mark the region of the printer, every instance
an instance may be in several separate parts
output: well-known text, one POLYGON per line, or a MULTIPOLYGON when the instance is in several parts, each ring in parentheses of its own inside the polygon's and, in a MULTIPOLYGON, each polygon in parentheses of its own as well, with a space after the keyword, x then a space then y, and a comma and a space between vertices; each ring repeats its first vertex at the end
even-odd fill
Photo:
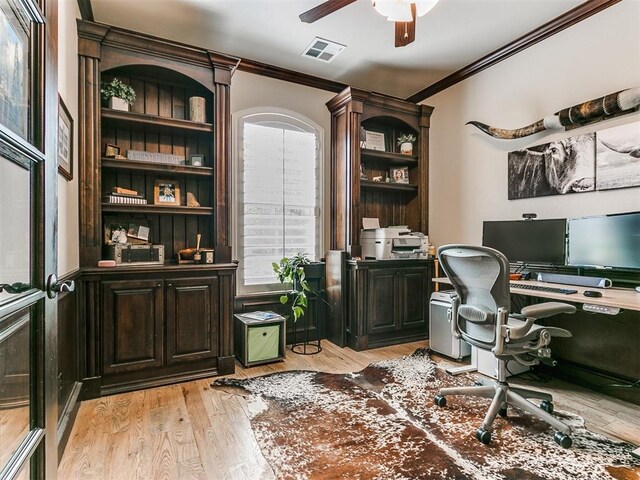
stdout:
POLYGON ((427 258, 428 250, 428 236, 418 232, 413 232, 405 226, 397 227, 365 229, 361 230, 360 242, 362 247, 362 253, 363 259, 372 259, 381 260, 388 259, 427 258))

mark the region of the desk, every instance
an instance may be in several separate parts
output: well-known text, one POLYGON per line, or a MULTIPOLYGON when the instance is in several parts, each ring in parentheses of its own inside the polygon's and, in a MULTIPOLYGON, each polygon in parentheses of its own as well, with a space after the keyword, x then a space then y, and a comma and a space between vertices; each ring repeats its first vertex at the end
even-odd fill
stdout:
MULTIPOLYGON (((563 294, 523 289, 515 287, 510 288, 511 293, 529 297, 589 305, 597 305, 617 308, 621 311, 614 316, 590 313, 581 308, 573 315, 559 315, 546 320, 554 326, 567 329, 573 334, 572 338, 555 338, 552 347, 554 357, 562 361, 556 369, 559 375, 567 380, 584 385, 590 388, 606 388, 606 393, 640 405, 640 396, 634 388, 610 388, 610 384, 630 384, 640 379, 640 351, 636 340, 640 337, 640 294, 633 289, 612 288, 602 289, 533 281, 510 281, 515 284, 526 284, 575 289, 579 293, 571 294, 563 294), (586 290, 596 290, 602 293, 602 297, 585 297, 582 293, 586 290)), ((449 278, 433 278, 434 282, 450 284, 449 278)), ((473 367, 460 367, 451 373, 473 370, 473 367)))
MULTIPOLYGON (((611 288, 606 289, 568 285, 549 283, 529 280, 527 281, 511 281, 512 284, 533 285, 560 288, 568 288, 578 290, 578 293, 572 294, 565 294, 535 290, 523 289, 511 286, 510 292, 514 294, 557 300, 567 302, 616 307, 627 310, 640 311, 640 294, 633 289, 611 288), (594 290, 602 293, 602 297, 585 297, 582 293, 586 290, 594 290)), ((451 284, 450 280, 446 277, 432 278, 433 282, 451 284)))

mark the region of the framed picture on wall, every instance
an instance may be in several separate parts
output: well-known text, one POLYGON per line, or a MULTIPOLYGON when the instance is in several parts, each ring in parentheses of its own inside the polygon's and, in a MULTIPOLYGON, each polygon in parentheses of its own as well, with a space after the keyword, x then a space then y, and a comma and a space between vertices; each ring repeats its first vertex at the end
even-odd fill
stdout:
POLYGON ((68 110, 61 97, 59 96, 58 140, 57 147, 58 172, 68 180, 73 180, 73 120, 68 110))

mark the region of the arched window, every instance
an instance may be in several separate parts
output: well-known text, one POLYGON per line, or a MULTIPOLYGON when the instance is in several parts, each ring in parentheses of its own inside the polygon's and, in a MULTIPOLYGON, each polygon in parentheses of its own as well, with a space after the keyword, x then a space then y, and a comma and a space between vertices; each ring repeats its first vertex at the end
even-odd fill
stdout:
POLYGON ((307 254, 312 261, 321 256, 321 174, 323 135, 323 129, 310 120, 294 112, 273 108, 265 107, 241 111, 234 115, 235 175, 234 204, 235 229, 234 254, 240 262, 238 272, 238 292, 243 294, 283 289, 282 285, 278 283, 271 264, 299 252, 307 254))

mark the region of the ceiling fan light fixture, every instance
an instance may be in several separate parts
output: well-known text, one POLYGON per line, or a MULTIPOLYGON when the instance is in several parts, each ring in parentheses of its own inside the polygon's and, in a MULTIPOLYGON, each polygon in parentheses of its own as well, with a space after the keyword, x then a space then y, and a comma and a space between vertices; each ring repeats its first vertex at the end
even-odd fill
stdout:
POLYGON ((416 9, 416 13, 418 17, 422 16, 429 12, 437 3, 440 0, 372 0, 373 7, 379 14, 387 18, 388 21, 399 22, 411 22, 413 19, 411 11, 411 5, 415 3, 416 9))

